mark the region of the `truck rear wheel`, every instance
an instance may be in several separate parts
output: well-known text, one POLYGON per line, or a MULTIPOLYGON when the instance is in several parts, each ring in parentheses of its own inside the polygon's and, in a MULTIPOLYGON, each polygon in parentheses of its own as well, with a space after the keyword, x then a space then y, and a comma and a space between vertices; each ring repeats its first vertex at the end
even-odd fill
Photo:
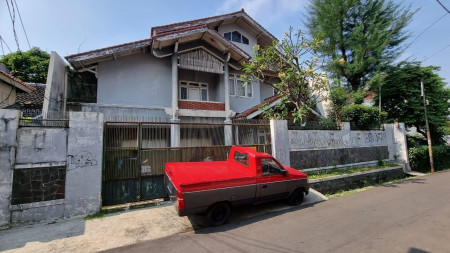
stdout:
POLYGON ((226 223, 229 217, 230 213, 230 208, 228 204, 224 203, 217 203, 212 206, 207 213, 207 219, 208 221, 211 226, 218 226, 223 224, 226 223))
POLYGON ((299 205, 303 202, 304 196, 304 191, 303 193, 302 189, 298 188, 299 189, 294 190, 290 196, 289 195, 288 201, 289 205, 295 206, 299 205))

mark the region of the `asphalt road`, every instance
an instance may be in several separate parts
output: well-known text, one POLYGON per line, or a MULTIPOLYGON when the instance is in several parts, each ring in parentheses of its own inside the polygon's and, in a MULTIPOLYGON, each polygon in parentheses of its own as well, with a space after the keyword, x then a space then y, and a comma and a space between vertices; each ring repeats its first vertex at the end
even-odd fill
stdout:
POLYGON ((282 212, 268 214, 240 222, 236 222, 219 227, 202 229, 192 232, 176 235, 112 250, 106 252, 265 252, 401 252, 410 253, 433 252, 450 252, 450 171, 447 171, 374 188, 369 190, 319 203, 313 206, 306 206, 292 209, 282 212))

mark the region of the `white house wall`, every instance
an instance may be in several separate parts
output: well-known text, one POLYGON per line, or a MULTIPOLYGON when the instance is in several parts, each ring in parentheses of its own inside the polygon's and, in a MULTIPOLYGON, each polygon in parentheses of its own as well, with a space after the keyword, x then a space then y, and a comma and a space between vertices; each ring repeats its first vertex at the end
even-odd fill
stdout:
POLYGON ((252 82, 253 88, 253 94, 252 98, 236 96, 230 96, 230 106, 231 110, 236 111, 234 112, 240 113, 260 103, 260 88, 259 81, 255 81, 257 82, 252 82))
POLYGON ((116 60, 105 61, 98 64, 98 82, 97 103, 102 104, 127 105, 146 106, 158 106, 171 107, 171 102, 172 91, 171 82, 171 63, 170 58, 164 58, 160 59, 148 54, 139 54, 119 58, 116 60))

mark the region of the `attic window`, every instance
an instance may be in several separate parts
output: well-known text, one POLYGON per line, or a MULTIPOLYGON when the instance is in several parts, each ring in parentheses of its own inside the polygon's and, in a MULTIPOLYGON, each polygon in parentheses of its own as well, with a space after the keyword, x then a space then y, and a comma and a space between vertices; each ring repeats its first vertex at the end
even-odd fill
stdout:
POLYGON ((241 34, 241 33, 237 31, 232 31, 234 32, 230 32, 224 33, 224 37, 228 40, 235 42, 242 43, 248 45, 249 45, 249 39, 241 34))

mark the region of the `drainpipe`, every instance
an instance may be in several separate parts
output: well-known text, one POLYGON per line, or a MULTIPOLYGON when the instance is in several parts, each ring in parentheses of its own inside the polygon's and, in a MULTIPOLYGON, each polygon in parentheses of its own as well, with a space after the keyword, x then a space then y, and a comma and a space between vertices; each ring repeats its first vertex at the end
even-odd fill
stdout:
MULTIPOLYGON (((175 46, 175 49, 173 54, 171 58, 172 62, 172 117, 171 122, 173 123, 177 123, 181 120, 178 119, 178 55, 177 51, 178 47, 178 41, 175 46)), ((171 147, 176 147, 180 146, 180 125, 178 124, 171 124, 171 147)))
MULTIPOLYGON (((225 113, 226 115, 224 123, 227 124, 231 124, 232 122, 230 118, 230 107, 229 86, 229 69, 228 62, 230 58, 230 53, 228 53, 225 59, 224 64, 224 73, 223 78, 224 76, 225 96, 225 113)), ((225 145, 232 145, 233 143, 232 130, 232 126, 230 125, 225 125, 224 127, 224 131, 225 145)))

